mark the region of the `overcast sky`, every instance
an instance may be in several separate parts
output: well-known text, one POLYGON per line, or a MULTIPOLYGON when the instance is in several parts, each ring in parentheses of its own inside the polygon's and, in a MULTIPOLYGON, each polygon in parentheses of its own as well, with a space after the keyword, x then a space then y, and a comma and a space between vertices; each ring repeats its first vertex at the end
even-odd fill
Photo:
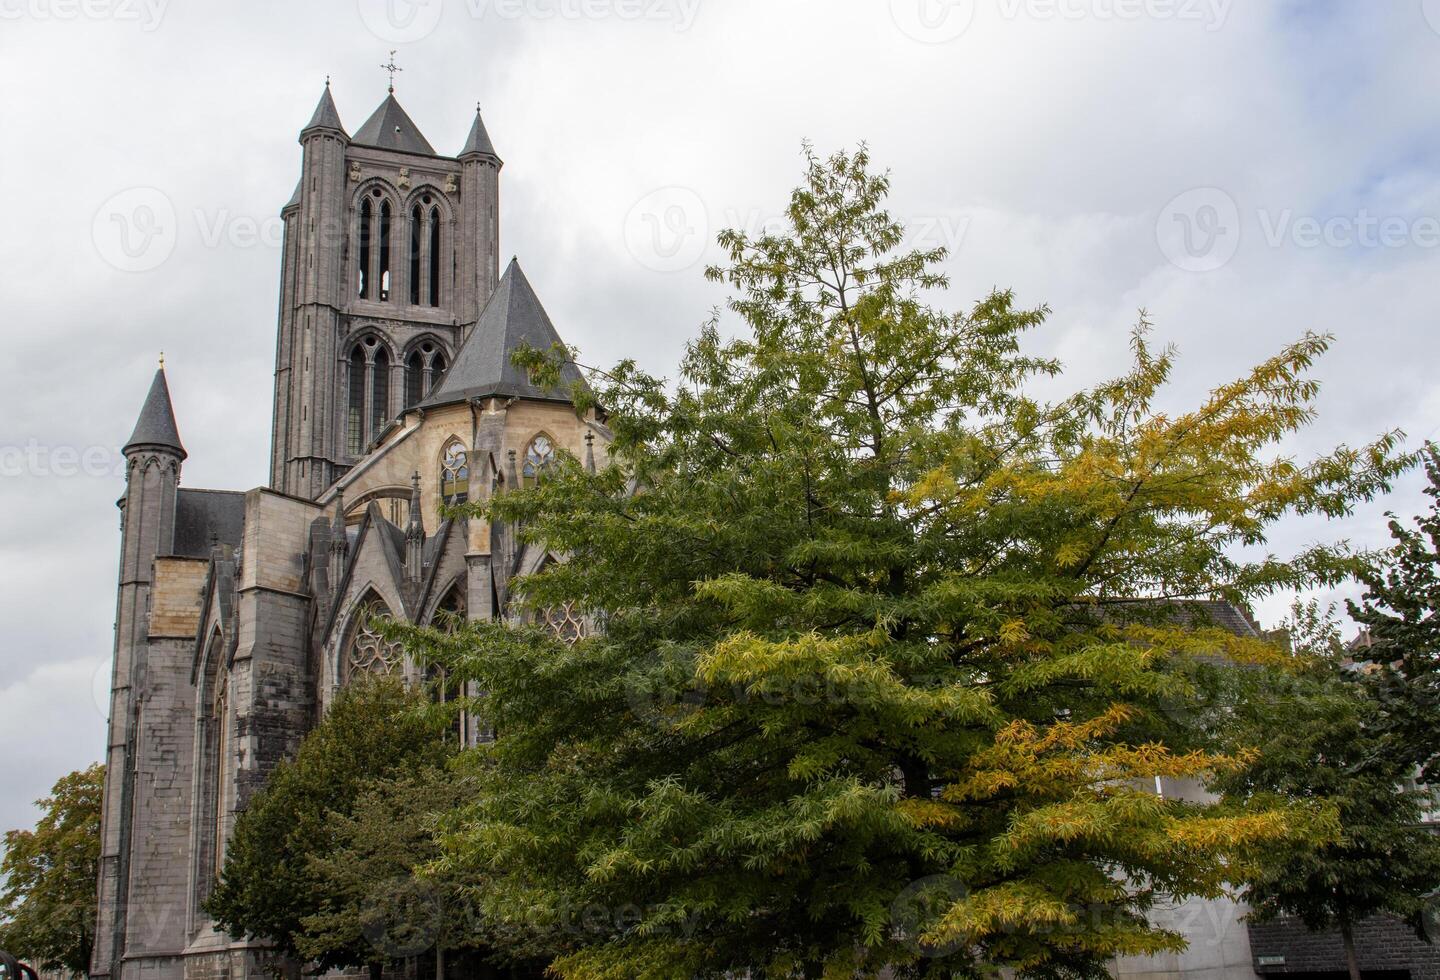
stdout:
MULTIPOLYGON (((184 486, 247 489, 266 481, 279 262, 278 212, 298 180, 298 136, 330 75, 343 122, 353 133, 385 95, 384 60, 396 49, 399 100, 440 153, 460 151, 477 101, 505 166, 502 177, 502 255, 518 254, 563 336, 596 363, 630 356, 663 373, 724 293, 700 277, 717 228, 773 221, 799 175, 802 138, 824 151, 869 142, 875 163, 893 171, 892 211, 910 221, 916 242, 950 246, 948 306, 964 308, 996 284, 1055 311, 1034 344, 1067 362, 1067 390, 1121 369, 1128 332, 1142 306, 1182 355, 1170 404, 1182 406, 1309 329, 1335 332, 1318 422, 1293 447, 1297 454, 1403 427, 1415 444, 1440 427, 1435 300, 1440 277, 1440 0, 529 0, 229 0, 0 0, 0 214, 0 320, 6 352, 0 372, 0 830, 30 822, 29 804, 63 773, 102 757, 118 547, 119 456, 163 348, 185 447, 184 486)), ((1421 505, 1415 478, 1388 500, 1334 526, 1293 522, 1272 538, 1277 551, 1336 537, 1380 543, 1386 506, 1410 514, 1421 505)), ((1272 622, 1286 600, 1259 609, 1272 622)))

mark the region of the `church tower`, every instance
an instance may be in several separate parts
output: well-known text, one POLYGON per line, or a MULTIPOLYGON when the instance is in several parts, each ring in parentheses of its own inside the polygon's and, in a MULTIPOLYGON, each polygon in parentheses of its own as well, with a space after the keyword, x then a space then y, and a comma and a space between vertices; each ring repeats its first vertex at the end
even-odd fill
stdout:
POLYGON ((147 693, 148 638, 155 557, 172 554, 180 472, 186 453, 180 442, 163 366, 155 375, 133 433, 122 451, 127 461, 125 493, 119 503, 123 519, 108 734, 99 885, 99 926, 95 940, 93 976, 117 976, 121 951, 131 946, 138 935, 149 940, 153 924, 144 914, 138 919, 130 915, 132 859, 136 815, 145 812, 136 799, 142 767, 138 762, 140 717, 147 693))
POLYGON ((270 487, 291 495, 315 500, 369 450, 394 419, 426 397, 450 364, 498 283, 499 172, 502 165, 477 110, 468 138, 456 158, 438 154, 394 97, 394 88, 353 137, 346 132, 327 84, 311 120, 301 132, 302 172, 293 198, 282 210, 284 241, 277 348, 270 487))

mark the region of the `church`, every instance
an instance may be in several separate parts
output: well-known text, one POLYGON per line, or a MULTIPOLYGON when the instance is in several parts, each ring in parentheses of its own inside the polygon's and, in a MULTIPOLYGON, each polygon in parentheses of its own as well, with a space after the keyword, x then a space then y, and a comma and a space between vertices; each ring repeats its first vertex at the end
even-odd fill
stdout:
MULTIPOLYGON (((201 907, 220 870, 235 817, 357 672, 386 672, 419 680, 417 666, 367 627, 374 613, 427 624, 442 612, 482 620, 505 615, 509 582, 551 559, 542 548, 520 545, 504 526, 446 517, 444 504, 484 499, 498 488, 534 481, 561 451, 603 467, 610 433, 594 412, 578 415, 566 392, 579 373, 567 365, 560 389, 542 389, 510 360, 517 347, 549 349, 560 337, 517 260, 499 268, 499 158, 479 113, 456 156, 437 153, 391 92, 353 136, 344 128, 328 85, 302 133, 300 182, 281 213, 284 226, 269 485, 244 492, 183 487, 184 447, 161 364, 127 444, 114 657, 106 753, 98 922, 91 976, 116 980, 262 977, 259 948, 216 931, 201 907)), ((581 634, 586 624, 568 609, 547 612, 548 625, 567 638, 581 634)), ((485 734, 463 718, 459 736, 472 744, 485 734)))

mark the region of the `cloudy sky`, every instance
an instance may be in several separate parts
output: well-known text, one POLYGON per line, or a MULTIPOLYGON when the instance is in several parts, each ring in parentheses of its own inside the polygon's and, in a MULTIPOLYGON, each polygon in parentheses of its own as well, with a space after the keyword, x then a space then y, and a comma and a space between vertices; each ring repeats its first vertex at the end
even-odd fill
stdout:
MULTIPOLYGON (((118 455, 164 349, 193 487, 250 488, 266 480, 279 261, 278 212, 298 179, 298 137, 329 74, 343 121, 353 133, 385 95, 384 60, 396 50, 399 99, 440 152, 459 152, 477 100, 502 158, 502 254, 518 254, 562 334, 596 362, 630 356, 663 373, 723 293, 700 277, 716 229, 771 222, 799 174, 802 138, 824 151, 868 142, 876 163, 893 170, 893 206, 919 243, 950 246, 948 306, 964 307, 997 284, 1055 312, 1035 344, 1067 362, 1066 389, 1117 371, 1139 308, 1182 353, 1172 399, 1178 407, 1309 329, 1335 332, 1318 423, 1292 447, 1297 454, 1403 427, 1415 443, 1440 428, 1435 302, 1440 276, 1440 119, 1430 94, 1440 90, 1440 0, 420 0, 0 0, 0 192, 4 357, 0 370, 0 828, 22 825, 55 777, 102 756, 117 560, 118 455)), ((1411 478, 1392 498, 1336 526, 1295 523, 1276 532, 1277 551, 1322 538, 1383 539, 1382 510, 1415 511, 1420 481, 1411 478)), ((1271 621, 1285 610, 1279 599, 1259 612, 1271 621)))

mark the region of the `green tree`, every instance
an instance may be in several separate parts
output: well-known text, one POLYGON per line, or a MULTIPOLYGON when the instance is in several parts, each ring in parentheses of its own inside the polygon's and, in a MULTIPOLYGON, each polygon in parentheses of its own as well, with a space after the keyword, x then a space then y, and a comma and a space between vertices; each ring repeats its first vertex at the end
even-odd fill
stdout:
POLYGON ((310 856, 310 868, 324 897, 320 909, 301 920, 305 932, 296 938, 299 951, 308 959, 322 962, 349 955, 352 950, 370 947, 392 959, 434 955, 436 976, 443 978, 447 955, 471 950, 479 958, 483 929, 472 894, 482 883, 425 873, 426 865, 441 858, 436 825, 440 816, 472 800, 475 789, 471 781, 441 769, 429 769, 378 782, 361 792, 350 815, 334 817, 335 845, 329 852, 310 856))
POLYGON ((1411 528, 1390 514, 1389 529, 1394 542, 1362 576, 1366 589, 1361 602, 1348 604, 1351 616, 1368 629, 1373 645, 1354 654, 1371 662, 1366 676, 1385 710, 1385 722, 1395 737, 1395 750, 1415 762, 1427 782, 1440 784, 1440 447, 1426 446, 1425 467, 1430 485, 1424 490, 1431 502, 1429 513, 1415 518, 1411 528))
POLYGON ((104 766, 97 764, 69 774, 55 783, 50 796, 36 802, 43 812, 34 830, 10 830, 4 834, 4 855, 0 870, 5 885, 0 894, 0 947, 43 969, 85 973, 89 968, 94 941, 104 766))
MULTIPOLYGON (((1236 557, 1286 514, 1342 515, 1408 465, 1393 436, 1298 464, 1277 449, 1311 415, 1316 384, 1305 372, 1329 341, 1308 335, 1183 413, 1154 408, 1173 361, 1136 330, 1133 365, 1116 379, 1052 404, 1026 394, 1035 377, 1060 371, 1021 346, 1046 316, 997 291, 963 314, 926 306, 943 252, 906 250, 904 230, 882 207, 889 185, 862 153, 810 159, 781 234, 722 233, 729 262, 709 275, 734 287, 743 336, 725 340, 713 322, 689 346, 673 386, 624 362, 573 392, 580 408, 603 404, 615 435, 610 466, 593 475, 568 458, 542 483, 471 508, 569 556, 519 584, 522 604, 537 609, 573 602, 604 627, 573 645, 540 629, 476 623, 450 640, 414 631, 410 643, 478 683, 499 739, 462 758, 483 788, 446 836, 449 866, 487 877, 486 914, 550 944, 563 977, 788 976, 952 976, 1004 965, 1030 976, 1102 975, 1108 957, 1180 948, 1184 940, 1145 920, 1155 896, 1218 895, 1257 847, 1326 830, 1310 809, 1193 805, 1149 793, 1156 776, 1205 778, 1244 759, 1177 747, 1173 705, 1194 694, 1194 665, 1218 654, 1250 663, 1276 658, 1276 650, 1190 619, 1191 599, 1237 599, 1341 580, 1358 562, 1344 547, 1315 547, 1290 559, 1236 557)), ((543 380, 556 378, 556 351, 516 358, 543 380)))
MULTIPOLYGON (((377 781, 413 775, 443 765, 454 750, 444 719, 424 709, 428 704, 422 692, 408 691, 397 679, 383 677, 355 682, 342 690, 324 718, 302 741, 294 760, 281 763, 238 819, 226 849, 222 876, 204 906, 219 927, 233 935, 268 939, 282 955, 299 958, 308 935, 305 921, 328 907, 327 879, 316 864, 342 847, 344 821, 377 781)), ((360 937, 350 944, 316 945, 317 960, 324 967, 383 964, 386 951, 360 937)))
POLYGON ((1214 787, 1235 798, 1266 803, 1275 800, 1322 801, 1333 807, 1344 835, 1332 841, 1287 841, 1269 850, 1244 887, 1253 917, 1263 922, 1281 915, 1298 916, 1310 930, 1339 930, 1352 980, 1360 980, 1354 928, 1372 914, 1387 913, 1408 920, 1423 937, 1422 918, 1429 896, 1440 882, 1440 839, 1420 823, 1431 796, 1413 785, 1414 767, 1407 754, 1396 750, 1380 704, 1360 675, 1351 669, 1332 616, 1319 614, 1313 606, 1296 616, 1298 671, 1230 671, 1240 692, 1221 721, 1226 734, 1244 744, 1263 746, 1248 766, 1222 776, 1214 787))

